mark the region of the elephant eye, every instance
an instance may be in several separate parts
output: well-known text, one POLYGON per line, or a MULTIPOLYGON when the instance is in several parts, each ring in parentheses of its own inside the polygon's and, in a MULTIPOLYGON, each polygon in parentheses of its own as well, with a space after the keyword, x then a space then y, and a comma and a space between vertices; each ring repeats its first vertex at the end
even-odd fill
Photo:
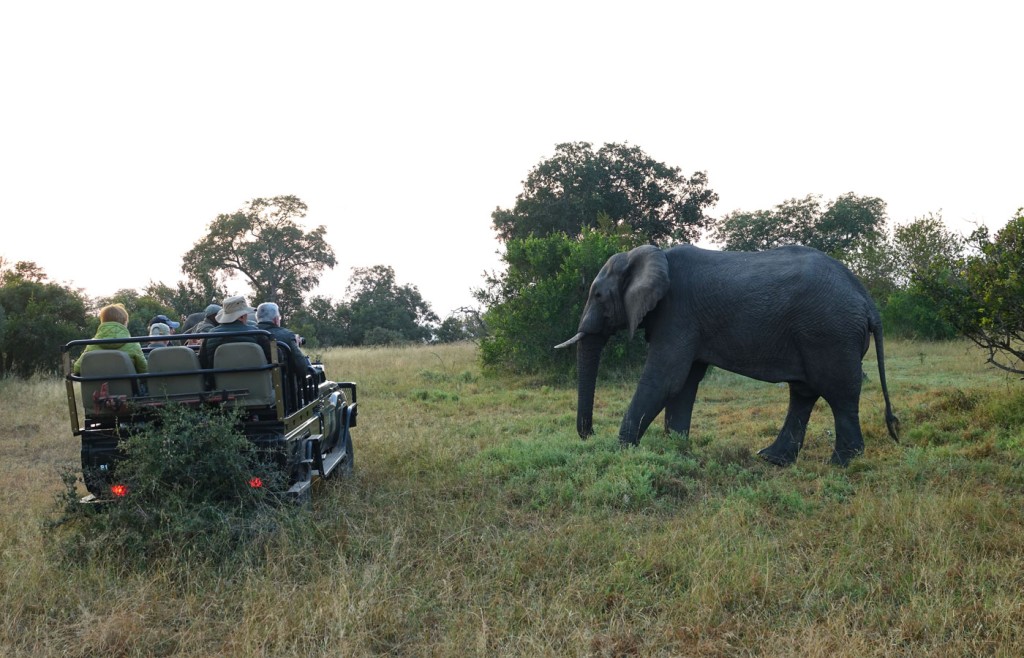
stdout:
POLYGON ((595 296, 597 299, 601 299, 603 297, 603 293, 599 291, 598 290, 595 294, 595 296))

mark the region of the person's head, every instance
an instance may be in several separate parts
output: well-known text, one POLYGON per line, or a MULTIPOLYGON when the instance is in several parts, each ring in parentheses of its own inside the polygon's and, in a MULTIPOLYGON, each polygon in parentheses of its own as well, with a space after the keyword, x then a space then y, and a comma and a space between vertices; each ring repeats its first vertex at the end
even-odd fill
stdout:
POLYGON ((254 308, 250 308, 244 296, 233 296, 223 300, 222 308, 215 317, 216 321, 220 324, 225 324, 235 322, 240 320, 244 323, 248 320, 248 316, 256 312, 254 308))
POLYGON ((271 322, 279 326, 281 321, 281 316, 279 308, 277 304, 273 302, 264 302, 257 307, 256 314, 256 318, 257 322, 271 322))
POLYGON ((149 326, 152 327, 153 324, 160 323, 167 325, 171 330, 177 329, 180 325, 180 323, 172 320, 162 313, 153 317, 149 322, 149 326))
POLYGON ((222 310, 222 306, 217 304, 211 304, 206 307, 204 314, 205 318, 210 321, 215 323, 217 322, 216 317, 218 313, 222 310))
POLYGON ((150 330, 150 336, 169 336, 171 333, 171 329, 166 323, 158 322, 151 325, 150 330))
POLYGON ((129 314, 122 303, 115 303, 101 308, 99 315, 100 323, 115 322, 127 326, 129 318, 129 314))

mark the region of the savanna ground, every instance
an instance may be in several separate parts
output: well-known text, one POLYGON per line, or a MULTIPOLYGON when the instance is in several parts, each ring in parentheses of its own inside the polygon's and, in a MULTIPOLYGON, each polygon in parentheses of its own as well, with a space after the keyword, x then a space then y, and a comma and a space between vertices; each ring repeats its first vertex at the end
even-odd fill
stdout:
POLYGON ((62 384, 55 380, 0 381, 0 650, 3 656, 411 656, 1024 655, 1024 384, 983 366, 981 354, 962 343, 887 342, 889 387, 904 430, 900 446, 887 438, 873 349, 865 363, 868 379, 861 405, 867 452, 844 471, 830 466, 832 418, 820 403, 797 466, 781 469, 760 462, 753 453, 771 441, 785 414, 787 389, 713 371, 701 387, 690 440, 652 429, 637 450, 619 450, 614 437, 635 379, 603 382, 596 395, 596 437, 584 443, 575 435, 574 388, 480 375, 473 345, 330 351, 322 355, 331 376, 360 383, 360 423, 355 432, 356 476, 318 485, 312 510, 294 509, 274 538, 214 555, 191 551, 139 560, 115 544, 86 558, 68 547, 66 526, 55 527, 61 465, 76 463, 78 446, 70 432, 62 384))

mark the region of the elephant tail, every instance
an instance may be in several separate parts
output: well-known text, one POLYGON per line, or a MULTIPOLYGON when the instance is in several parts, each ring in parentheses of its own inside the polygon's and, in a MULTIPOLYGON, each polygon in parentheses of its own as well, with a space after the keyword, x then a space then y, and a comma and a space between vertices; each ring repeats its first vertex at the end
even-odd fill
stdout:
POLYGON ((880 383, 885 403, 885 418, 888 431, 894 441, 899 442, 899 420, 893 412, 887 388, 884 360, 883 333, 881 321, 876 312, 869 325, 870 330, 873 336, 876 349, 880 383))

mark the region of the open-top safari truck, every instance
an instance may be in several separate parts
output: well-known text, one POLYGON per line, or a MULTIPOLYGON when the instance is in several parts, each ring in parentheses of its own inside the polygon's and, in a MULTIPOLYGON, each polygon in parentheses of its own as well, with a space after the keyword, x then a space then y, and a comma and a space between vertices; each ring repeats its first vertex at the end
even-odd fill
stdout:
MULTIPOLYGON (((74 340, 61 347, 72 433, 81 438, 81 459, 84 479, 89 492, 82 502, 109 500, 130 494, 117 477, 117 464, 122 455, 118 445, 125 438, 148 428, 165 405, 180 404, 197 408, 206 405, 227 405, 240 408, 241 429, 262 455, 286 474, 288 495, 299 500, 309 499, 313 478, 350 474, 353 467, 353 450, 350 429, 356 425, 357 397, 356 383, 327 380, 322 364, 314 364, 303 372, 292 372, 287 344, 277 341, 269 364, 262 348, 254 342, 227 342, 216 347, 212 369, 200 368, 198 343, 218 333, 175 335, 167 346, 151 347, 150 343, 168 338, 159 336, 74 340), (148 360, 148 373, 137 373, 127 352, 116 349, 93 349, 82 354, 80 374, 73 374, 72 363, 86 345, 141 343, 148 360)), ((232 335, 265 336, 275 345, 269 332, 257 329, 232 335)), ((258 479, 250 486, 262 486, 258 479)))

